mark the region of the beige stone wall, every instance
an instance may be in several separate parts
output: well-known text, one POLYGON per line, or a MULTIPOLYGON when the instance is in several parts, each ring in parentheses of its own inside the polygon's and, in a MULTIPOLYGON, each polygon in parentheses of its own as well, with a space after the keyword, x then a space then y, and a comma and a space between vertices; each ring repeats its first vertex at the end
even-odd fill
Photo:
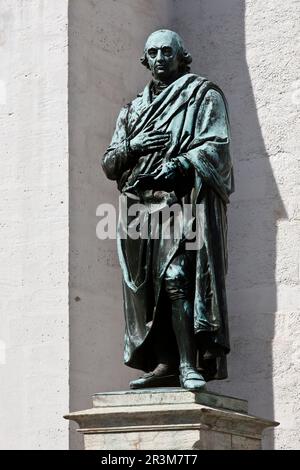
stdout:
POLYGON ((265 448, 290 449, 299 447, 299 424, 300 420, 299 393, 300 378, 299 369, 300 294, 299 281, 299 247, 300 235, 299 212, 299 125, 300 83, 296 64, 300 50, 298 21, 300 10, 299 2, 287 1, 283 4, 278 0, 263 1, 215 0, 190 1, 188 10, 177 0, 179 16, 178 29, 186 39, 195 59, 194 70, 211 78, 223 88, 229 101, 232 129, 232 149, 235 168, 236 188, 229 210, 229 266, 228 287, 232 351, 229 360, 229 380, 223 383, 210 385, 211 389, 249 399, 249 412, 282 422, 275 432, 267 432, 264 441, 265 448))
MULTIPOLYGON (((169 17, 173 10, 168 2, 162 1, 131 0, 113 1, 72 0, 70 4, 69 33, 70 77, 69 86, 70 168, 70 314, 71 327, 70 332, 71 359, 70 382, 71 411, 90 407, 92 394, 98 391, 127 389, 129 379, 138 373, 123 366, 123 332, 124 328, 122 304, 121 275, 116 253, 116 240, 99 241, 96 237, 96 226, 99 219, 96 215, 96 207, 102 203, 118 203, 118 193, 115 183, 107 180, 100 166, 100 158, 109 144, 120 107, 135 97, 144 86, 149 77, 148 73, 139 63, 145 38, 154 28, 171 24, 169 17)), ((72 432, 71 446, 79 445, 81 437, 72 432)))
MULTIPOLYGON (((298 29, 299 3, 292 0, 143 0, 71 0, 68 12, 68 0, 0 0, 0 112, 2 161, 1 250, 0 280, 2 289, 0 343, 0 448, 67 448, 68 426, 60 417, 69 410, 69 391, 71 411, 90 407, 90 396, 96 392, 127 388, 128 380, 138 374, 122 365, 123 327, 121 280, 114 241, 99 241, 96 237, 96 207, 103 202, 117 202, 117 190, 113 183, 106 180, 100 168, 99 158, 109 143, 119 109, 142 89, 150 74, 138 63, 145 39, 150 32, 161 27, 173 28, 181 33, 194 58, 193 71, 217 82, 224 90, 229 102, 232 126, 232 147, 236 178, 236 190, 229 208, 229 248, 230 262, 228 285, 232 350, 229 360, 229 380, 211 384, 209 389, 248 399, 250 413, 282 422, 274 433, 265 433, 264 448, 297 448, 299 444, 299 298, 299 146, 296 141, 300 94, 297 60, 300 48, 298 29), (70 257, 70 341, 68 335, 68 253, 70 257), (69 343, 71 367, 68 373, 69 343), (68 132, 70 140, 68 168, 68 132)), ((82 445, 71 431, 71 447, 82 445)))
POLYGON ((229 241, 230 263, 228 282, 232 351, 229 361, 230 378, 225 382, 211 384, 209 388, 249 399, 250 412, 282 422, 275 435, 267 433, 264 440, 264 448, 295 448, 299 439, 297 432, 300 416, 297 395, 299 388, 299 236, 299 199, 296 136, 299 99, 296 64, 300 46, 297 28, 299 5, 295 1, 263 0, 193 0, 97 2, 76 0, 71 3, 70 30, 70 53, 71 209, 71 409, 89 406, 88 395, 95 391, 125 388, 132 372, 122 366, 123 321, 120 276, 114 242, 100 242, 95 238, 96 208, 99 203, 116 201, 117 191, 113 184, 105 180, 98 163, 98 157, 108 145, 120 107, 135 96, 149 77, 138 61, 146 35, 159 27, 170 27, 182 34, 194 58, 193 71, 216 81, 224 90, 229 102, 232 126, 232 147, 236 178, 236 191, 229 209, 229 241))
POLYGON ((68 171, 67 92, 68 65, 67 30, 67 0, 0 0, 0 142, 1 166, 0 251, 1 255, 0 272, 1 295, 0 330, 0 449, 57 449, 68 448, 68 424, 61 419, 69 405, 68 366, 69 353, 68 324, 68 171))

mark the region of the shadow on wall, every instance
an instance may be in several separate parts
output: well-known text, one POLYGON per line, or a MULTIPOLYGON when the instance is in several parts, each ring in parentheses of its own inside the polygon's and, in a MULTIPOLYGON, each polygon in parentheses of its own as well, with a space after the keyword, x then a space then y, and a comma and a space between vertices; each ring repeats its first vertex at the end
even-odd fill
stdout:
MULTIPOLYGON (((236 190, 229 207, 229 257, 228 290, 230 331, 232 349, 229 358, 229 379, 223 382, 210 384, 210 390, 249 399, 249 412, 267 418, 274 419, 272 377, 273 373, 272 354, 272 341, 274 334, 274 318, 277 308, 277 297, 275 280, 277 219, 286 218, 286 213, 279 194, 261 132, 252 85, 246 58, 245 33, 245 3, 238 0, 190 0, 187 8, 181 0, 176 0, 177 30, 183 37, 194 58, 192 70, 216 82, 224 91, 229 103, 232 132, 232 152, 235 170, 236 190)), ((273 448, 274 443, 273 430, 265 432, 264 448, 273 448)))
MULTIPOLYGON (((182 0, 132 0, 120 0, 116 2, 71 0, 69 26, 70 68, 69 91, 70 160, 70 411, 90 408, 92 394, 101 391, 127 389, 129 380, 137 374, 123 365, 123 318, 120 268, 117 261, 115 240, 99 241, 96 237, 96 208, 101 203, 117 203, 117 187, 106 179, 100 168, 99 155, 103 154, 110 141, 118 112, 122 105, 134 98, 149 79, 149 74, 138 62, 146 36, 153 31, 162 27, 178 30, 194 58, 192 71, 215 81, 224 91, 229 102, 232 130, 232 150, 235 167, 236 191, 229 209, 229 255, 230 269, 228 280, 230 322, 232 350, 229 360, 229 380, 211 384, 209 389, 248 399, 251 413, 273 419, 272 362, 272 343, 276 305, 275 269, 276 251, 276 220, 285 216, 261 133, 245 53, 245 18, 244 3, 239 0, 191 0, 187 3, 182 0)), ((70 448, 80 448, 81 440, 71 426, 70 448)), ((273 438, 270 433, 265 440, 265 447, 272 448, 273 438)))
MULTIPOLYGON (((124 328, 121 274, 117 258, 115 240, 100 241, 96 237, 96 228, 99 218, 95 216, 98 205, 102 203, 112 203, 117 207, 118 195, 116 184, 107 180, 100 166, 99 158, 105 151, 111 139, 117 116, 122 106, 136 97, 150 78, 149 73, 139 62, 146 37, 154 30, 163 27, 172 27, 174 10, 172 1, 152 0, 120 0, 116 1, 98 0, 72 0, 69 4, 69 123, 70 177, 70 411, 85 409, 91 407, 91 396, 96 392, 127 389, 129 380, 140 373, 123 366, 123 344, 124 328)), ((70 448, 74 449, 82 447, 82 438, 75 431, 76 425, 71 423, 70 448)))

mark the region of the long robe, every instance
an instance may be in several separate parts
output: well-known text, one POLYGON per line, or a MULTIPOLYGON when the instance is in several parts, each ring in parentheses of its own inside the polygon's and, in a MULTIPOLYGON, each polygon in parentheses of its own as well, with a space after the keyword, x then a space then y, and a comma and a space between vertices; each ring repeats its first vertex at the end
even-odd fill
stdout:
POLYGON ((233 175, 229 147, 230 142, 228 112, 225 97, 218 87, 204 78, 191 74, 185 74, 170 85, 156 97, 151 97, 151 84, 147 85, 143 93, 121 110, 111 144, 103 158, 102 165, 107 177, 116 181, 121 192, 120 217, 118 232, 118 252, 123 275, 124 310, 126 323, 125 336, 124 361, 128 366, 147 371, 151 370, 158 364, 154 352, 156 338, 162 338, 176 354, 176 340, 172 331, 170 305, 164 293, 164 275, 172 259, 186 247, 184 243, 191 228, 191 216, 185 217, 185 207, 192 207, 194 216, 200 219, 200 245, 194 251, 192 276, 190 280, 193 287, 194 329, 198 353, 197 364, 207 380, 227 378, 226 355, 230 351, 225 281, 227 269, 227 227, 226 206, 233 191, 233 175), (168 222, 173 225, 179 222, 182 229, 180 236, 163 237, 164 227, 160 227, 161 234, 157 239, 124 237, 135 218, 128 217, 128 207, 137 202, 145 203, 148 208, 143 214, 140 230, 149 230, 149 219, 151 212, 151 202, 157 202, 162 207, 171 206, 173 202, 179 202, 182 212, 173 214, 168 222), (148 191, 131 196, 127 189, 132 186, 139 174, 153 172, 162 162, 177 160, 185 172, 180 191, 169 193, 148 191), (141 132, 146 132, 152 129, 171 133, 170 143, 162 150, 141 157, 137 160, 130 153, 127 141, 141 132), (156 335, 159 330, 163 331, 163 335, 156 335))

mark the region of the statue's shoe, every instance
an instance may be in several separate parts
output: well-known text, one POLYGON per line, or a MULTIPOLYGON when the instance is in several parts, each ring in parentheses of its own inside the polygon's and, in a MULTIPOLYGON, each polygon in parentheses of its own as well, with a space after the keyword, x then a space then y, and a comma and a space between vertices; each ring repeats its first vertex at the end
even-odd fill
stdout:
POLYGON ((180 376, 179 376, 181 387, 188 390, 192 391, 196 391, 205 389, 206 383, 205 379, 204 378, 195 368, 191 367, 183 367, 185 368, 180 368, 180 376))
POLYGON ((137 389, 157 387, 178 387, 180 384, 178 375, 173 374, 167 375, 158 375, 153 372, 150 372, 145 374, 141 377, 130 382, 130 389, 137 389))

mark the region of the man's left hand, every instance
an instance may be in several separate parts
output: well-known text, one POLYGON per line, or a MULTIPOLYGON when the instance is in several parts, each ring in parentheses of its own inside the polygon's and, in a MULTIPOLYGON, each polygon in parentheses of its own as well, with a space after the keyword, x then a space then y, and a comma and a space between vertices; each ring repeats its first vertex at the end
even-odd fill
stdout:
POLYGON ((174 162, 170 161, 161 165, 155 172, 148 174, 141 174, 138 178, 139 183, 138 185, 140 189, 147 190, 145 189, 162 190, 168 192, 170 192, 174 190, 177 183, 179 174, 177 166, 174 162))

